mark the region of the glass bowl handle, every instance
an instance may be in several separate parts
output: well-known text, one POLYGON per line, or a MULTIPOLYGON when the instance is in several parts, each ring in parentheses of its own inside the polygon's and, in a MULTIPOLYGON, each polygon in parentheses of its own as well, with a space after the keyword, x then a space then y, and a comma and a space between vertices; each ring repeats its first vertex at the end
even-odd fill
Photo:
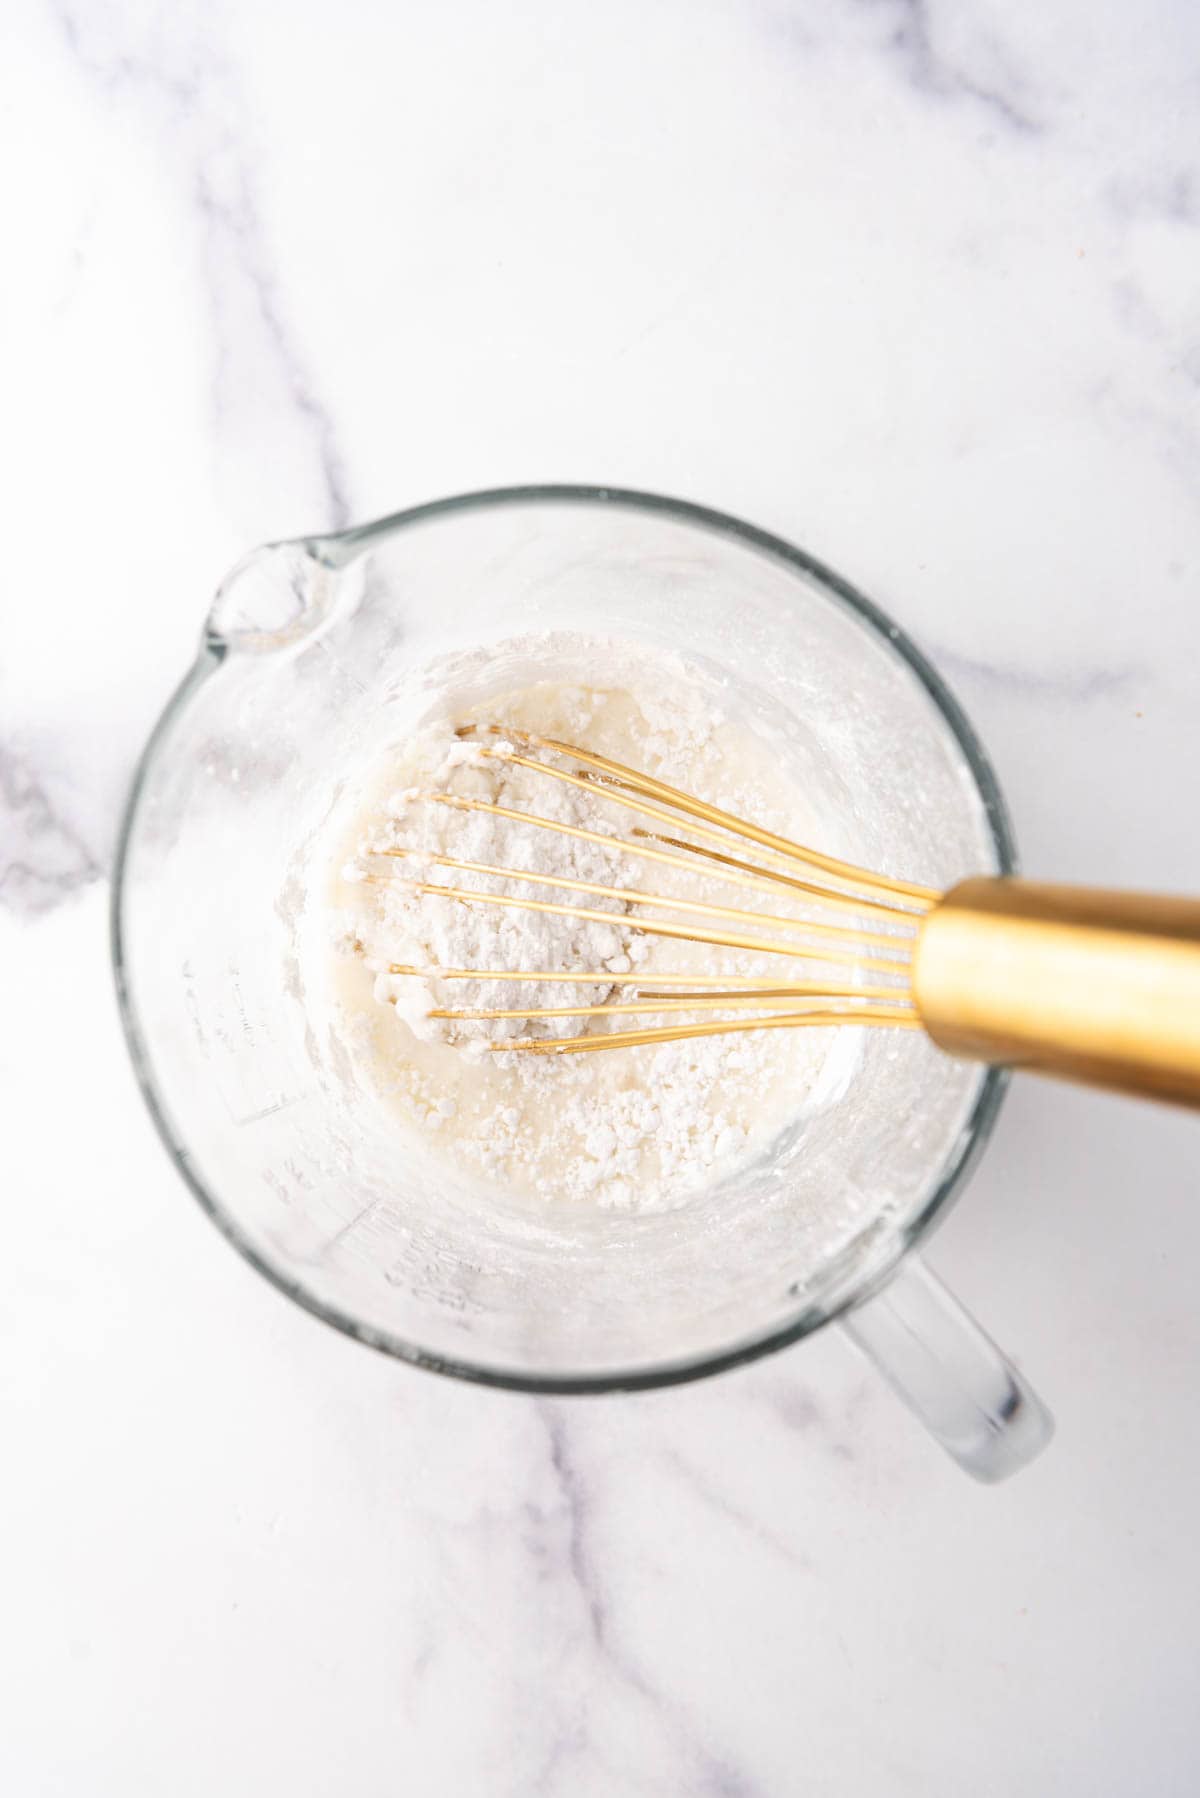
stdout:
POLYGON ((885 1287, 841 1319, 844 1330, 947 1452, 972 1476, 989 1484, 1004 1479, 1034 1459, 1049 1442, 1054 1428, 1052 1417, 1035 1392, 969 1314, 915 1255, 909 1255, 885 1287))

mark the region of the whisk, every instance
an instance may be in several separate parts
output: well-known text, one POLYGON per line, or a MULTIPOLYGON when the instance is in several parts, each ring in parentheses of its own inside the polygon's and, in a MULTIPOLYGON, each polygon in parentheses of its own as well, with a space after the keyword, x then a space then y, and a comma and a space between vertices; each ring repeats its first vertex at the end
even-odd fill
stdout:
POLYGON ((565 822, 467 795, 434 794, 430 801, 596 844, 641 866, 635 884, 617 886, 396 846, 381 852, 446 870, 447 879, 413 881, 418 894, 472 906, 523 908, 611 925, 617 920, 634 933, 779 959, 779 971, 754 975, 575 968, 419 967, 390 963, 387 972, 450 982, 515 982, 610 989, 634 995, 595 1004, 434 1008, 428 1016, 449 1020, 581 1020, 579 1034, 507 1038, 495 1048, 532 1055, 595 1054, 702 1036, 758 1030, 843 1027, 923 1031, 948 1054, 1017 1066, 1200 1107, 1200 901, 985 877, 968 879, 946 891, 858 866, 811 849, 600 754, 538 734, 497 725, 467 724, 456 734, 477 741, 478 752, 580 790, 624 814, 625 832, 565 822), (698 870, 729 889, 730 904, 659 890, 662 868, 671 876, 698 870), (552 891, 548 899, 455 884, 454 873, 478 875, 552 891), (805 902, 802 918, 759 909, 783 898, 805 902), (624 1019, 679 1014, 679 1022, 626 1027, 624 1019), (620 1027, 588 1031, 589 1018, 618 1019, 620 1027))

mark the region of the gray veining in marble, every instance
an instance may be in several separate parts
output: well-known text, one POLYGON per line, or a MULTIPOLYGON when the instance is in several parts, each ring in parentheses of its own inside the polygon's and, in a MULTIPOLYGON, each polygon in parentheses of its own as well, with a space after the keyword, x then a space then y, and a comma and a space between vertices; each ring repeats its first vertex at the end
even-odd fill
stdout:
POLYGON ((723 1379, 640 1398, 552 1402, 454 1387, 341 1341, 258 1281, 203 1219, 162 1155, 126 1064, 107 965, 107 877, 122 801, 144 739, 188 661, 215 586, 251 545, 480 486, 541 479, 609 482, 682 495, 740 514, 823 557, 895 614, 959 693, 998 768, 1030 873, 1200 891, 1195 789, 1200 759, 1200 138, 1200 12, 1175 0, 1015 8, 984 0, 680 0, 456 5, 15 0, 0 20, 0 187, 10 264, 0 291, 6 523, 0 626, 0 1061, 7 1231, 0 1269, 3 1632, 0 1788, 23 1795, 431 1798, 724 1794, 753 1798, 957 1798, 962 1792, 1182 1798, 1195 1788, 1199 1333, 1194 1119, 1017 1080, 986 1159, 928 1255, 1045 1391, 1060 1425, 1052 1451, 1010 1486, 976 1490, 925 1441, 834 1331, 723 1379))

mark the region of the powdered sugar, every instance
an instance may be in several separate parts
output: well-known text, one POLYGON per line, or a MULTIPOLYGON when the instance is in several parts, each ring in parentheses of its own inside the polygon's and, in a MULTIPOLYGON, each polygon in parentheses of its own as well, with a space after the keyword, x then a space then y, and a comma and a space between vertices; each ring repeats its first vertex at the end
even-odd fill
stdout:
MULTIPOLYGON (((428 1017, 430 1008, 515 1008, 567 1002, 537 982, 418 980, 386 971, 397 962, 424 969, 595 970, 602 975, 630 969, 646 952, 645 940, 627 928, 625 905, 604 893, 543 886, 538 880, 507 880, 483 870, 502 868, 579 882, 582 887, 618 888, 629 874, 626 858, 615 848, 484 810, 462 809, 471 800, 495 805, 572 829, 595 829, 597 805, 590 795, 512 763, 512 745, 505 741, 465 742, 433 732, 420 745, 427 772, 423 785, 389 797, 387 815, 367 835, 357 870, 377 884, 378 921, 388 946, 388 961, 376 970, 375 997, 393 1005, 415 1034, 427 1039, 487 1047, 518 1037, 575 1034, 578 1020, 441 1020, 428 1017), (438 887, 471 893, 501 892, 523 900, 571 901, 614 916, 614 924, 521 906, 491 909, 438 896, 438 887), (447 868, 445 861, 475 864, 447 868)), ((602 980, 572 987, 570 1004, 604 1004, 613 986, 602 980)))
MULTIPOLYGON (((666 971, 761 972, 771 965, 764 958, 640 934, 634 921, 646 912, 611 889, 710 896, 729 904, 728 886, 628 855, 621 847, 639 820, 605 796, 522 765, 520 756, 540 757, 518 738, 455 736, 464 711, 451 711, 393 752, 353 827, 353 856, 341 861, 341 933, 357 952, 346 970, 345 1005, 358 1019, 364 1059, 397 1114, 461 1170, 538 1200, 586 1201, 628 1210, 659 1210, 682 1203, 771 1144, 795 1117, 828 1048, 824 1032, 749 1032, 573 1057, 505 1053, 504 1043, 681 1021, 678 1014, 615 1014, 666 971), (430 1018, 430 1011, 604 1006, 599 1017, 430 1018), (453 970, 588 972, 597 979, 572 982, 446 978, 453 970), (520 904, 482 905, 445 891, 511 896, 520 904), (531 899, 601 913, 586 919, 529 905, 531 899), (489 870, 519 870, 534 878, 514 881, 489 870)), ((515 732, 533 730, 606 753, 780 829, 796 827, 799 798, 783 788, 768 748, 679 675, 676 664, 639 652, 619 684, 584 686, 548 679, 490 699, 479 714, 515 732)))

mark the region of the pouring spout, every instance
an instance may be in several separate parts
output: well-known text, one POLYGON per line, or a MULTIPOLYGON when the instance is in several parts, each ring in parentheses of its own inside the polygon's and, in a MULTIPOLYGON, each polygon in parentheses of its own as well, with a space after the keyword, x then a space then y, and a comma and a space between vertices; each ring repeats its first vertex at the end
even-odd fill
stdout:
POLYGON ((353 564, 338 568, 323 554, 321 540, 297 540, 265 545, 245 556, 229 573, 218 590, 205 623, 206 646, 220 654, 230 652, 269 653, 296 647, 318 637, 335 619, 354 607, 361 587, 361 573, 353 564))

